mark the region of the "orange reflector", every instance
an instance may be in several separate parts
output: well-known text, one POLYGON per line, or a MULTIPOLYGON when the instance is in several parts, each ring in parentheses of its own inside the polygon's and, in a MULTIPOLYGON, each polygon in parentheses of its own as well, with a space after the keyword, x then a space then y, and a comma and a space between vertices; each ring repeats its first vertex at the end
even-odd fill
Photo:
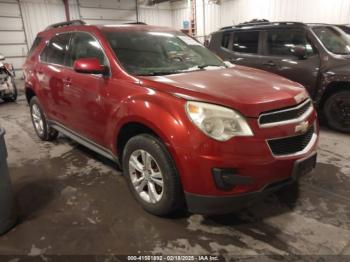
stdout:
POLYGON ((190 113, 199 113, 199 107, 192 104, 189 104, 188 109, 190 113))

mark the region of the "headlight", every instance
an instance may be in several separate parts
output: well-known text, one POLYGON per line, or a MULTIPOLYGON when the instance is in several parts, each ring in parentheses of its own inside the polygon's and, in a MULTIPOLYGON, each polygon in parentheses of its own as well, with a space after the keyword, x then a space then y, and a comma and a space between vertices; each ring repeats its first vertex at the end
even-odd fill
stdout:
POLYGON ((194 122, 196 126, 200 128, 204 133, 213 138, 220 141, 226 141, 235 136, 252 136, 253 134, 248 124, 243 116, 237 112, 231 109, 220 106, 215 105, 206 103, 190 101, 186 103, 186 111, 189 118, 194 122))

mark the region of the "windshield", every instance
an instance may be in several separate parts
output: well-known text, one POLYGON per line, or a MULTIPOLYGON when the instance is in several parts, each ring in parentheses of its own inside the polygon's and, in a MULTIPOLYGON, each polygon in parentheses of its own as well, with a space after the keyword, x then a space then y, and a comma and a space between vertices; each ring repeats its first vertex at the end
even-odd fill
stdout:
POLYGON ((178 32, 160 32, 138 31, 125 31, 123 32, 105 32, 105 35, 111 47, 114 51, 118 59, 126 70, 130 73, 136 75, 163 75, 172 74, 189 71, 201 70, 207 67, 225 67, 224 62, 199 43, 185 34, 178 32))
POLYGON ((344 34, 339 31, 338 31, 332 27, 322 26, 318 26, 313 28, 314 32, 326 48, 327 49, 331 52, 335 54, 344 55, 350 55, 350 41, 348 37, 344 34))

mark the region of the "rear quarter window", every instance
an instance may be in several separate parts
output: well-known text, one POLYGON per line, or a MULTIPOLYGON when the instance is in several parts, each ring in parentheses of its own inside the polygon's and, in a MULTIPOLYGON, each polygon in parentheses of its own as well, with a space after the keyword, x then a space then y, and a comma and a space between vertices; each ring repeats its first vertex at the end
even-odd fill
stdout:
POLYGON ((55 64, 60 65, 65 65, 65 59, 68 51, 71 34, 69 33, 63 33, 53 37, 46 46, 40 55, 40 60, 43 62, 55 64))
POLYGON ((224 33, 222 37, 222 39, 221 46, 225 48, 228 48, 229 44, 230 37, 230 33, 224 33))
POLYGON ((34 41, 27 55, 30 56, 32 53, 33 55, 33 53, 40 44, 42 40, 42 38, 38 36, 37 36, 34 41))

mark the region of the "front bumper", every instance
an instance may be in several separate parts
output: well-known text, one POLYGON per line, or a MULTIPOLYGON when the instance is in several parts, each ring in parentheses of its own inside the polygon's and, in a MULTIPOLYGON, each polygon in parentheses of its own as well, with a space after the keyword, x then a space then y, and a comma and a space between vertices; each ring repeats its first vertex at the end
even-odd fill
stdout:
MULTIPOLYGON (((173 155, 175 157, 178 170, 181 177, 181 181, 186 197, 188 206, 190 210, 201 213, 201 208, 195 208, 197 202, 212 209, 214 213, 216 209, 224 210, 227 209, 232 211, 232 207, 227 207, 226 203, 232 203, 227 206, 236 206, 235 201, 238 205, 243 201, 241 198, 247 199, 245 202, 255 195, 259 195, 268 188, 272 189, 274 188, 269 186, 282 181, 288 181, 293 175, 295 163, 302 159, 310 157, 316 152, 319 132, 316 113, 314 112, 306 118, 311 128, 312 124, 315 128, 309 143, 304 149, 295 153, 287 154, 280 156, 274 155, 268 143, 269 140, 283 138, 297 135, 295 129, 297 124, 290 124, 267 128, 260 128, 256 119, 248 119, 249 123, 255 136, 249 137, 237 137, 225 142, 215 141, 207 137, 199 131, 190 127, 188 132, 191 136, 189 146, 179 146, 174 148, 173 155), (226 177, 233 173, 237 176, 227 179, 235 184, 231 187, 220 186, 215 173, 218 170, 223 170, 222 175, 226 177)), ((288 148, 289 143, 282 145, 288 148)))
POLYGON ((225 214, 240 210, 248 206, 256 201, 277 190, 281 188, 292 184, 296 180, 291 177, 289 178, 272 184, 266 187, 260 191, 251 192, 239 195, 221 196, 210 196, 200 195, 189 193, 185 193, 185 196, 188 210, 192 213, 198 214, 211 215, 225 214))
POLYGON ((315 152, 307 157, 296 161, 293 168, 292 175, 288 178, 275 182, 268 184, 260 190, 243 194, 226 196, 211 196, 201 195, 189 193, 185 193, 186 200, 188 209, 190 212, 198 214, 213 215, 230 213, 244 208, 248 206, 258 200, 260 200, 269 194, 294 183, 302 176, 308 173, 315 167, 317 153, 315 152), (313 164, 309 167, 311 168, 303 171, 304 165, 299 165, 306 161, 310 161, 311 160, 313 164))

